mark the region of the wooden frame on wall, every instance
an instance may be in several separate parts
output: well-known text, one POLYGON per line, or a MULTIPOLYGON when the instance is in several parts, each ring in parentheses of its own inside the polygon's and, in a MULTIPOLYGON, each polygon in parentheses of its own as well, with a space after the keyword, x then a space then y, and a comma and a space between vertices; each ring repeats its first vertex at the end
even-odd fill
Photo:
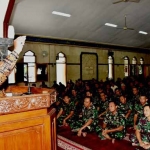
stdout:
POLYGON ((96 80, 98 80, 98 57, 97 53, 85 52, 81 52, 80 57, 80 76, 81 80, 85 80, 83 78, 83 74, 82 69, 83 71, 82 61, 83 55, 95 55, 96 57, 96 80))

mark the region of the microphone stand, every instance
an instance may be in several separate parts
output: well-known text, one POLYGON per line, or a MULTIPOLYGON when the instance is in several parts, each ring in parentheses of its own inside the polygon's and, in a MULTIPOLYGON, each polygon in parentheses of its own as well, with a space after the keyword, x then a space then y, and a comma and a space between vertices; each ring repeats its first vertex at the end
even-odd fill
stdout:
POLYGON ((32 94, 31 89, 30 83, 28 79, 29 78, 24 77, 27 79, 28 85, 28 92, 24 93, 24 94, 28 95, 32 94))
POLYGON ((32 94, 31 89, 30 82, 28 82, 28 92, 25 94, 29 95, 32 94))

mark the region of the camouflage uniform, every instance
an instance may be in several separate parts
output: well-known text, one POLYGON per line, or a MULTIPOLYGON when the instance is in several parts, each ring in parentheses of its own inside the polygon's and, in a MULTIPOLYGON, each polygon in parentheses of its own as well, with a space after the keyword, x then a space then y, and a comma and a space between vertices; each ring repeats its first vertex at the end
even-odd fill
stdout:
POLYGON ((99 103, 100 111, 99 109, 99 114, 103 113, 104 112, 105 112, 109 105, 109 101, 107 99, 104 101, 100 100, 99 103))
POLYGON ((99 122, 98 118, 98 114, 97 110, 96 110, 94 105, 91 105, 88 109, 84 107, 83 106, 82 113, 82 118, 78 118, 80 119, 77 121, 75 121, 70 125, 72 129, 76 129, 80 128, 90 119, 94 120, 93 121, 91 124, 92 125, 90 125, 84 130, 89 131, 94 131, 95 128, 98 124, 98 120, 99 122))
POLYGON ((93 97, 92 96, 92 101, 93 105, 97 108, 100 100, 101 99, 97 96, 93 97))
POLYGON ((127 102, 124 104, 120 102, 118 106, 118 110, 119 112, 124 114, 125 116, 127 114, 130 109, 131 111, 131 112, 129 116, 126 120, 126 126, 133 126, 133 117, 134 119, 133 107, 132 103, 128 102, 127 102))
POLYGON ((74 96, 71 96, 71 101, 75 103, 75 104, 80 101, 81 97, 78 95, 74 96))
POLYGON ((71 98, 71 102, 74 102, 76 108, 74 112, 74 114, 77 118, 77 115, 81 113, 82 108, 83 104, 82 104, 80 95, 75 95, 77 96, 72 96, 71 98))
MULTIPOLYGON (((114 115, 110 112, 107 112, 107 113, 104 119, 103 123, 106 124, 107 124, 106 129, 109 129, 107 130, 111 129, 118 128, 116 127, 122 126, 124 127, 122 131, 108 133, 108 135, 112 138, 118 139, 122 139, 124 138, 126 134, 125 125, 125 118, 123 114, 118 112, 114 115)), ((98 136, 102 139, 106 138, 102 135, 102 130, 103 130, 99 125, 99 128, 98 126, 96 130, 98 134, 98 136)))
MULTIPOLYGON (((139 121, 137 125, 137 129, 140 130, 141 136, 142 141, 147 142, 149 142, 150 144, 150 121, 148 121, 146 117, 142 117, 139 121)), ((137 139, 135 134, 131 134, 129 138, 132 143, 139 144, 139 143, 137 139)))
POLYGON ((120 95, 114 95, 112 98, 112 100, 116 102, 117 106, 119 104, 120 100, 120 95))
POLYGON ((56 107, 57 113, 59 112, 61 108, 64 103, 62 98, 60 97, 56 97, 56 102, 54 104, 55 109, 56 107), (56 104, 57 104, 57 105, 56 106, 56 104))
MULTIPOLYGON (((57 119, 57 123, 58 125, 62 125, 63 124, 63 120, 69 115, 71 111, 75 111, 75 106, 74 102, 70 102, 69 104, 63 103, 61 104, 61 108, 59 109, 63 109, 63 112, 61 116, 57 119)), ((74 116, 73 114, 73 116, 66 121, 66 122, 70 124, 73 120, 74 116)))
POLYGON ((133 106, 140 102, 139 97, 140 99, 140 95, 138 93, 137 95, 133 95, 133 96, 130 100, 133 104, 133 106))
POLYGON ((144 117, 144 113, 143 109, 144 111, 144 106, 148 104, 146 101, 146 103, 143 107, 141 104, 142 103, 136 103, 135 106, 134 110, 135 114, 139 115, 138 116, 138 118, 137 123, 138 121, 141 117, 144 117))

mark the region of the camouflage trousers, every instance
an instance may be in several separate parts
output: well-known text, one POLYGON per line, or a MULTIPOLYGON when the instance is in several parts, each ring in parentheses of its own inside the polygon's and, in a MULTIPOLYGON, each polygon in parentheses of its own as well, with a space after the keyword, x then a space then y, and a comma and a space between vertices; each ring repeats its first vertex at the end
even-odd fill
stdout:
MULTIPOLYGON (((86 121, 82 120, 75 121, 70 124, 71 129, 78 129, 81 128, 86 123, 86 121)), ((92 131, 95 131, 96 126, 98 125, 98 120, 95 120, 91 123, 91 125, 88 126, 84 129, 85 132, 92 132, 92 131)), ((87 121, 89 121, 87 120, 87 121)))
POLYGON ((133 121, 134 123, 133 118, 134 117, 128 117, 130 118, 126 119, 126 126, 129 127, 133 127, 133 121))
MULTIPOLYGON (((57 120, 57 124, 58 126, 63 125, 63 120, 68 116, 66 115, 61 115, 57 120)), ((67 122, 69 126, 73 121, 74 120, 72 116, 71 118, 67 119, 66 122, 66 124, 67 122)))
MULTIPOLYGON (((142 133, 141 134, 141 138, 143 142, 147 142, 150 143, 150 134, 142 133)), ((139 145, 139 143, 137 139, 135 134, 130 134, 129 138, 131 142, 139 145)))
POLYGON ((134 121, 134 113, 132 111, 130 115, 126 120, 126 126, 129 127, 133 127, 134 123, 133 125, 134 121))
MULTIPOLYGON (((116 132, 111 132, 107 134, 113 139, 119 139, 119 140, 124 138, 126 134, 125 131, 120 131, 116 132)), ((102 128, 101 126, 97 126, 96 129, 96 131, 98 135, 98 138, 99 136, 101 140, 105 139, 105 138, 102 134, 103 129, 102 128)), ((113 129, 108 127, 107 127, 106 130, 113 129)))

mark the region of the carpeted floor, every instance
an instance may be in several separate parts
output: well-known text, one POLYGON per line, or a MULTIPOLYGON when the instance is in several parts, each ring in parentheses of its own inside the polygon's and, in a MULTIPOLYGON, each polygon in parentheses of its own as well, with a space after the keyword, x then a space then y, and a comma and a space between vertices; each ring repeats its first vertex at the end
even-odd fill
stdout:
MULTIPOLYGON (((69 127, 61 127, 57 129, 57 133, 61 136, 62 136, 70 140, 87 147, 88 148, 92 149, 93 150, 111 150, 109 149, 114 150, 142 150, 141 148, 137 147, 133 147, 129 141, 123 140, 115 140, 115 141, 114 145, 110 140, 100 140, 96 134, 95 133, 91 133, 89 134, 85 137, 78 137, 76 134, 72 133, 69 127)), ((58 150, 62 150, 59 146, 58 149, 58 150)))
POLYGON ((91 149, 90 149, 87 147, 75 142, 64 137, 59 135, 57 135, 57 142, 59 147, 64 149, 71 150, 93 150, 91 149))

